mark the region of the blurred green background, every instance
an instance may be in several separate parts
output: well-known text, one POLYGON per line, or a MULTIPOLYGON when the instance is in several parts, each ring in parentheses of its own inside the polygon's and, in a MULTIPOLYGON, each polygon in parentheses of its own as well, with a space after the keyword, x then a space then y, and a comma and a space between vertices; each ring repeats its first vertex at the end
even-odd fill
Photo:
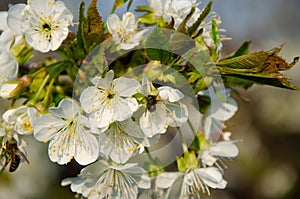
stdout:
MULTIPOLYGON (((242 139, 243 143, 239 143, 240 155, 229 165, 229 169, 224 174, 229 183, 226 190, 212 191, 212 199, 295 199, 300 198, 300 104, 300 92, 285 90, 268 86, 255 86, 246 91, 238 89, 243 96, 249 98, 250 102, 239 100, 239 110, 233 119, 227 123, 228 128, 233 134, 233 139, 242 139)), ((286 42, 284 48, 280 54, 292 62, 294 56, 300 56, 300 0, 214 0, 214 11, 220 14, 223 20, 222 28, 227 29, 226 36, 234 38, 230 41, 223 42, 225 55, 240 45, 244 40, 252 40, 251 50, 255 51, 271 49, 286 42)), ((33 140, 28 140, 29 145, 28 150, 30 164, 21 164, 19 169, 13 175, 6 172, 0 175, 0 199, 53 199, 70 199, 75 197, 67 188, 60 187, 60 181, 67 176, 74 176, 79 172, 80 168, 74 164, 63 166, 51 163, 47 155, 47 145, 39 143, 33 140)), ((111 8, 113 1, 99 0, 99 9, 102 15, 106 18, 111 8)), ((292 77, 292 81, 300 87, 300 63, 286 74, 292 77)), ((80 0, 65 0, 68 7, 77 12, 80 0)), ((17 3, 23 1, 11 0, 0 0, 0 10, 7 10, 9 3, 17 3)), ((145 5, 145 0, 136 0, 136 4, 145 5)), ((5 107, 5 102, 1 102, 0 107, 5 107)), ((119 13, 125 10, 120 8, 119 13)))

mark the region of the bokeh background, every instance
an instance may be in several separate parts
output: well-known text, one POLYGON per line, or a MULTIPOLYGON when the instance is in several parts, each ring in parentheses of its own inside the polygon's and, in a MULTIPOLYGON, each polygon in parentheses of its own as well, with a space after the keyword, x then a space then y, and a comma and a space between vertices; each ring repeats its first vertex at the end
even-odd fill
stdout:
MULTIPOLYGON (((240 155, 229 165, 229 169, 225 172, 225 177, 229 182, 227 190, 213 191, 211 199, 296 199, 300 197, 300 92, 285 90, 268 86, 255 86, 247 90, 238 89, 242 96, 249 98, 251 102, 246 102, 235 96, 239 103, 239 111, 227 124, 228 128, 233 134, 233 138, 244 140, 239 144, 240 155)), ((281 54, 289 61, 293 61, 293 57, 300 55, 300 0, 214 0, 214 9, 222 18, 223 22, 222 27, 227 30, 226 35, 234 39, 224 42, 224 54, 229 53, 240 45, 244 40, 252 40, 251 50, 255 51, 271 49, 286 42, 281 54)), ((62 188, 60 184, 61 179, 78 173, 80 168, 73 164, 65 166, 60 166, 49 161, 47 154, 47 145, 29 139, 28 153, 30 154, 30 164, 21 164, 19 169, 14 173, 10 174, 6 172, 0 175, 0 199, 53 199, 70 199, 74 198, 68 187, 62 188)), ((98 8, 105 19, 108 15, 112 6, 113 0, 99 0, 98 8)), ((286 74, 292 77, 292 81, 300 87, 300 63, 294 68, 286 74)), ((69 8, 76 14, 80 0, 64 0, 69 8)), ((7 10, 9 3, 13 4, 26 1, 8 0, 0 0, 0 10, 7 10)), ((135 5, 145 5, 146 0, 135 0, 135 5)), ((0 101, 0 109, 6 106, 5 102, 0 101)), ((118 12, 122 13, 125 9, 120 8, 118 12)))

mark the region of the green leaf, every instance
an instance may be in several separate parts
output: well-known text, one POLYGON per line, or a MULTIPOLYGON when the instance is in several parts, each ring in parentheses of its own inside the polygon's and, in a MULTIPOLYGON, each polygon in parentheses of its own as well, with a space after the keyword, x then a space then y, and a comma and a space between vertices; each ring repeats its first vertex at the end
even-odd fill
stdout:
POLYGON ((116 9, 120 8, 123 4, 127 2, 129 0, 115 0, 114 5, 111 11, 111 13, 114 13, 116 9))
POLYGON ((205 142, 205 145, 207 141, 205 139, 204 135, 199 133, 198 132, 195 136, 195 137, 190 147, 189 146, 189 150, 193 151, 197 154, 200 154, 202 148, 205 142))
POLYGON ((166 35, 171 33, 167 32, 167 33, 163 32, 163 29, 157 28, 155 28, 150 34, 145 42, 145 46, 147 55, 149 59, 154 60, 161 61, 161 63, 166 63, 168 60, 170 55, 170 51, 169 36, 171 35, 166 35))
POLYGON ((206 77, 199 79, 195 85, 194 92, 197 93, 202 90, 204 90, 208 89, 208 87, 212 84, 213 80, 213 77, 209 76, 206 76, 206 77))
POLYGON ((147 12, 151 13, 155 11, 149 6, 137 6, 135 10, 137 12, 147 12))
POLYGON ((102 41, 103 37, 103 31, 102 18, 97 8, 97 4, 98 0, 92 0, 92 1, 89 6, 87 11, 86 24, 86 32, 84 32, 85 48, 87 51, 88 52, 89 52, 97 45, 102 41))
POLYGON ((70 77, 74 82, 76 78, 78 73, 78 67, 75 65, 70 65, 67 69, 66 71, 69 77, 70 77))
POLYGON ((79 23, 77 33, 77 42, 78 46, 82 49, 84 49, 84 38, 83 40, 84 25, 86 22, 85 16, 84 14, 85 8, 85 4, 83 0, 80 5, 79 12, 79 23))
POLYGON ((199 29, 198 28, 201 24, 203 20, 207 17, 211 10, 213 3, 211 0, 201 13, 199 17, 195 23, 188 29, 188 35, 192 35, 196 33, 195 32, 199 29))
POLYGON ((154 13, 148 13, 144 15, 139 18, 138 20, 140 23, 149 24, 149 25, 152 24, 156 23, 156 18, 154 13))
POLYGON ((235 76, 227 76, 223 77, 225 85, 229 87, 232 87, 236 86, 241 87, 245 89, 246 89, 250 88, 254 83, 255 85, 255 82, 250 80, 245 79, 235 76))
POLYGON ((191 19, 192 16, 195 12, 195 7, 192 7, 191 11, 190 12, 180 24, 178 28, 177 27, 177 31, 182 33, 186 34, 188 33, 186 27, 187 22, 191 19))
POLYGON ((189 170, 198 168, 199 166, 198 160, 194 152, 193 151, 191 152, 185 151, 183 157, 177 158, 177 163, 178 171, 184 173, 189 170))
POLYGON ((250 40, 246 41, 238 48, 238 49, 227 56, 221 59, 223 60, 232 58, 248 54, 249 52, 249 47, 251 43, 251 41, 250 40))
POLYGON ((194 40, 187 36, 182 33, 178 32, 174 32, 172 37, 170 39, 169 44, 170 42, 170 46, 171 52, 172 52, 179 55, 182 55, 186 53, 191 49, 195 47, 196 45, 194 40))
POLYGON ((127 7, 127 10, 128 12, 133 2, 133 0, 129 0, 127 7))
POLYGON ((214 48, 212 52, 212 60, 217 61, 219 57, 218 53, 218 49, 220 42, 219 30, 217 22, 214 18, 212 21, 212 38, 214 42, 214 48))
POLYGON ((92 0, 88 8, 87 12, 87 16, 84 15, 85 5, 83 1, 80 6, 79 17, 79 24, 77 34, 77 43, 79 47, 80 48, 85 50, 85 54, 87 54, 97 45, 103 40, 103 29, 102 18, 98 11, 97 6, 97 4, 98 0, 92 0))
POLYGON ((289 78, 280 73, 280 71, 288 70, 294 66, 298 62, 299 58, 297 56, 292 63, 287 63, 283 58, 278 55, 282 47, 282 46, 269 51, 263 51, 231 58, 230 59, 222 60, 216 64, 221 74, 225 76, 231 76, 240 78, 252 81, 259 84, 265 84, 273 86, 291 89, 297 89, 297 87, 293 85, 289 82, 289 78))

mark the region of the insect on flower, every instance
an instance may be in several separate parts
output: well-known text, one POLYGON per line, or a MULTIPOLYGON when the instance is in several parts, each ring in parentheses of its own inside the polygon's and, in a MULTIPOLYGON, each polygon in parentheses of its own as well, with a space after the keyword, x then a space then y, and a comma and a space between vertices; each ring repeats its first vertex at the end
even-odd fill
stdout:
POLYGON ((6 167, 10 162, 9 172, 15 172, 18 167, 22 159, 28 163, 29 165, 29 162, 24 153, 19 150, 17 142, 14 138, 8 138, 4 144, 3 145, 1 150, 2 150, 0 158, 1 160, 4 164, 1 169, 0 172, 2 172, 6 167))
POLYGON ((154 112, 156 109, 156 105, 159 100, 158 97, 158 95, 148 95, 146 98, 146 108, 147 108, 146 110, 150 112, 154 112))

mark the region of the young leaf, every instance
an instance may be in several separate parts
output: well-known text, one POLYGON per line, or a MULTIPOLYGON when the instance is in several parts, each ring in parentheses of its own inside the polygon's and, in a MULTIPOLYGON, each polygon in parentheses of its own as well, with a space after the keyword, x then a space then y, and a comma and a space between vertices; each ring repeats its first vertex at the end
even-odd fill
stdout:
POLYGON ((127 2, 129 0, 115 0, 114 5, 111 11, 111 13, 114 13, 116 9, 120 8, 123 4, 127 2))
POLYGON ((187 34, 186 26, 187 22, 191 19, 192 16, 195 12, 195 7, 192 7, 192 8, 190 12, 180 24, 178 28, 177 27, 177 31, 182 33, 187 34))
POLYGON ((146 52, 149 59, 153 60, 162 61, 160 62, 165 63, 168 61, 170 54, 170 48, 169 39, 170 35, 165 35, 169 33, 164 34, 163 29, 155 28, 148 37, 146 41, 145 42, 146 52))
POLYGON ((207 17, 211 10, 213 3, 211 0, 205 8, 204 8, 196 22, 188 29, 188 35, 192 35, 196 32, 198 28, 201 24, 203 20, 207 17))
POLYGON ((83 35, 84 29, 84 25, 86 22, 86 20, 84 14, 85 8, 85 4, 83 0, 80 5, 79 12, 79 23, 77 33, 77 43, 79 47, 79 48, 84 49, 84 42, 83 35))
POLYGON ((245 55, 249 53, 249 47, 251 43, 251 41, 249 40, 247 41, 245 41, 238 49, 227 56, 222 58, 221 60, 224 60, 240 56, 245 55))
POLYGON ((280 73, 280 71, 287 70, 294 66, 298 61, 299 58, 297 56, 291 64, 287 63, 283 58, 278 55, 282 47, 282 46, 269 51, 263 51, 255 53, 240 56, 231 58, 230 59, 222 60, 216 64, 221 74, 225 76, 233 76, 252 81, 259 84, 265 84, 274 86, 279 87, 293 89, 297 89, 297 87, 293 85, 289 82, 289 78, 280 73))
POLYGON ((103 37, 103 31, 102 18, 97 8, 97 4, 98 0, 92 0, 91 4, 89 6, 87 12, 86 23, 86 32, 84 32, 85 48, 87 51, 88 52, 89 52, 97 45, 102 41, 103 37))

